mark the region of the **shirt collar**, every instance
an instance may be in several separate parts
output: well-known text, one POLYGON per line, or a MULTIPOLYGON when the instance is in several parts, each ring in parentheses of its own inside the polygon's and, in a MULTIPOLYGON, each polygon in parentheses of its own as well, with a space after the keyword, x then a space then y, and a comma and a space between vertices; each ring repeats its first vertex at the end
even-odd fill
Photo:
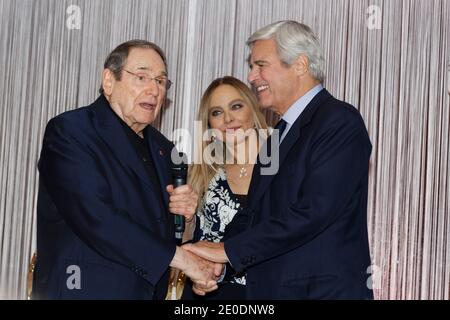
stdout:
POLYGON ((289 126, 291 126, 297 119, 306 107, 311 101, 323 88, 322 84, 318 84, 297 100, 287 111, 282 117, 282 119, 286 121, 289 126))

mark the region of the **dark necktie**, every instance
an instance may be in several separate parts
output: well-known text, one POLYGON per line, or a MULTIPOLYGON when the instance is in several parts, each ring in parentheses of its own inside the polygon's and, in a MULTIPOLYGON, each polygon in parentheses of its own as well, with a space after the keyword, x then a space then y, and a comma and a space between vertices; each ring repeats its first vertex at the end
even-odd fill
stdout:
POLYGON ((287 122, 281 118, 275 127, 275 129, 278 129, 279 131, 279 138, 281 141, 281 138, 285 129, 286 129, 287 122))

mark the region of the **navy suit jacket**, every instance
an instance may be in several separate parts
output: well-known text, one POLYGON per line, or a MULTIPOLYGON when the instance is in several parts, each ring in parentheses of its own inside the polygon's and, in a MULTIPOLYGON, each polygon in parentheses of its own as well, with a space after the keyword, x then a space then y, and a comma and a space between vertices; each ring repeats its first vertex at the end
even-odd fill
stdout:
POLYGON ((176 248, 168 212, 168 195, 164 187, 170 183, 170 157, 173 144, 151 126, 147 126, 145 136, 161 185, 161 192, 150 180, 148 174, 106 98, 102 95, 92 105, 64 113, 50 120, 46 128, 39 164, 40 179, 37 212, 37 262, 35 271, 33 297, 43 299, 142 299, 163 298, 167 288, 167 268, 175 253, 176 248))
POLYGON ((366 271, 370 264, 366 214, 367 206, 368 172, 371 144, 362 118, 355 107, 335 99, 323 88, 308 105, 290 129, 280 146, 279 153, 280 167, 276 175, 260 175, 261 166, 258 162, 255 166, 249 191, 249 206, 245 213, 237 215, 228 227, 224 243, 226 252, 233 267, 238 272, 247 271, 247 298, 253 299, 372 299, 372 291, 367 288, 368 275, 366 271))

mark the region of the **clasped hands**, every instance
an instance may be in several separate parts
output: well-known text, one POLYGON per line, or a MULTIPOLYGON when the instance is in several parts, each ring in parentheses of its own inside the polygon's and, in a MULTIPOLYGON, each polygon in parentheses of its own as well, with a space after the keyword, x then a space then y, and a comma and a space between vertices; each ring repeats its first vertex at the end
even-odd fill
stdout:
POLYGON ((224 244, 222 242, 216 243, 205 241, 198 241, 200 242, 186 244, 182 246, 182 250, 183 249, 199 259, 200 259, 211 268, 213 268, 213 274, 214 278, 206 282, 202 281, 196 281, 191 277, 194 284, 193 286, 193 290, 196 294, 200 295, 204 295, 208 292, 214 291, 218 288, 217 284, 217 280, 221 277, 224 266, 228 261, 228 258, 225 252, 224 248, 224 244))
POLYGON ((170 266, 181 270, 193 281, 193 291, 198 295, 204 295, 207 293, 218 289, 217 282, 221 275, 224 267, 224 263, 228 260, 223 249, 223 243, 214 243, 205 241, 201 241, 196 243, 183 245, 182 247, 177 246, 175 255, 170 264, 170 266))
MULTIPOLYGON (((209 292, 216 290, 218 288, 217 281, 221 276, 224 266, 228 259, 224 249, 223 243, 215 243, 204 241, 184 245, 181 247, 177 247, 175 255, 170 265, 183 271, 193 282, 193 291, 199 295, 204 295, 209 292)), ((198 195, 190 185, 184 185, 174 189, 172 185, 168 185, 167 190, 170 196, 169 201, 169 209, 171 213, 176 214, 183 215, 187 221, 192 221, 195 214, 198 200, 198 195)))

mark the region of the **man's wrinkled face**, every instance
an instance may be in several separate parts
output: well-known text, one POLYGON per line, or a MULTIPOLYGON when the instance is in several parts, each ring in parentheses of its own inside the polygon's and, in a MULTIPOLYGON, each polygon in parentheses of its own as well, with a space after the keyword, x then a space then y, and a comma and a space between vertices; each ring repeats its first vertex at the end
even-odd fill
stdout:
POLYGON ((158 53, 152 49, 142 48, 132 48, 122 68, 120 80, 115 79, 111 71, 106 69, 103 76, 103 86, 105 94, 111 106, 121 119, 125 122, 136 132, 140 132, 149 124, 155 120, 165 100, 167 90, 162 80, 167 79, 167 73, 165 65, 162 59, 158 53))
POLYGON ((288 66, 281 61, 277 51, 276 42, 272 39, 266 40, 257 40, 253 45, 251 49, 251 54, 249 60, 250 71, 248 75, 248 80, 256 94, 261 108, 269 108, 282 115, 298 98, 298 88, 299 84, 297 75, 293 66, 288 66))

